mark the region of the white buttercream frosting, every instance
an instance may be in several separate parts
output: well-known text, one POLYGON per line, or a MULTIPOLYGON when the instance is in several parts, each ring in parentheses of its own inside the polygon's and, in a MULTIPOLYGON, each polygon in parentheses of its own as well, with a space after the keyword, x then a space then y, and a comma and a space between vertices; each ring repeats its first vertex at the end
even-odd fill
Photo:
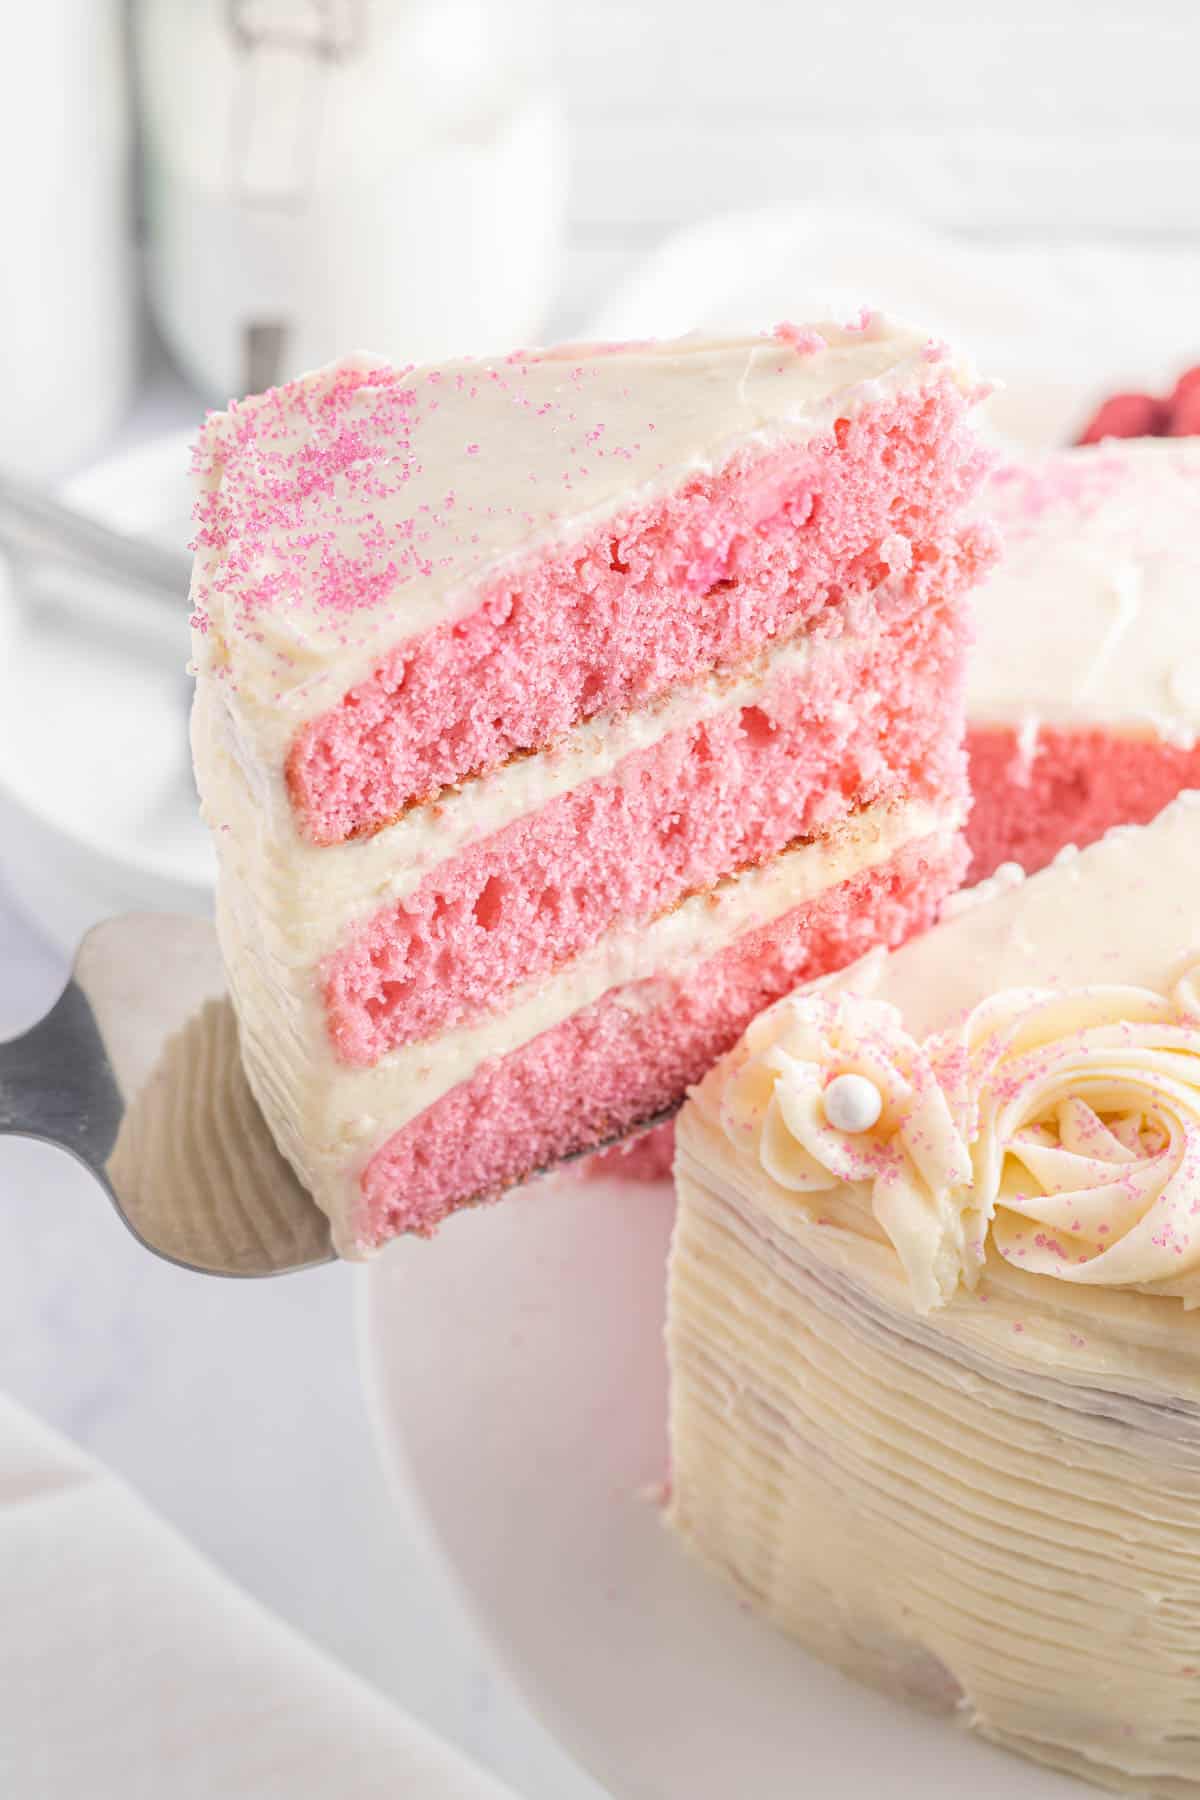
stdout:
POLYGON ((677 1209, 669 1274, 670 1523, 687 1547, 754 1609, 844 1670, 1022 1753, 1128 1794, 1174 1800, 1196 1792, 1200 1727, 1196 1645, 1200 1622, 1195 1523, 1200 1502, 1200 1313, 1133 1291, 1047 1281, 992 1253, 979 1283, 922 1317, 891 1242, 843 1188, 810 1206, 754 1173, 724 1136, 708 1095, 682 1115, 676 1130, 677 1209))
POLYGON ((829 1662, 1030 1756, 1129 1795, 1178 1797, 1198 1792, 1200 1717, 1196 1527, 1200 1496, 1200 796, 1185 796, 1146 829, 1123 829, 1018 884, 1001 885, 895 953, 880 953, 769 1012, 694 1092, 676 1124, 676 1214, 669 1277, 671 1523, 682 1540, 750 1604, 829 1662), (867 1140, 826 1130, 819 1099, 848 1070, 874 1082, 885 1102, 867 1140))
POLYGON ((1067 992, 1007 990, 975 1008, 964 1025, 918 1043, 907 1034, 895 1007, 851 991, 789 999, 758 1020, 746 1036, 747 1060, 728 1084, 721 1116, 735 1143, 752 1136, 763 1168, 782 1188, 805 1193, 826 1192, 840 1183, 869 1183, 873 1210, 900 1254, 921 1309, 946 1301, 961 1277, 972 1285, 982 1264, 985 1230, 1006 1259, 1032 1272, 1082 1284, 1142 1288, 1200 1301, 1200 1013, 1197 1002, 1198 961, 1165 996, 1137 988, 1095 987, 1067 992), (865 1131, 837 1130, 822 1101, 833 1083, 862 1074, 883 1096, 880 1117, 865 1131))
POLYGON ((1004 555, 977 593, 978 641, 970 672, 968 714, 975 725, 1004 724, 1022 729, 1025 752, 1035 749, 1037 724, 1097 726, 1156 736, 1187 749, 1200 738, 1200 627, 1196 618, 1200 588, 1200 442, 1185 439, 1143 439, 1065 450, 1027 464, 1006 466, 994 472, 978 504, 1001 527, 1004 555))
POLYGON ((1143 828, 1124 828, 1017 884, 1000 884, 900 950, 881 952, 767 1012, 694 1092, 676 1124, 676 1203, 666 1331, 671 1378, 671 1526, 741 1597, 826 1660, 1043 1762, 1126 1794, 1171 1799, 1200 1792, 1200 1586, 1195 1555, 1200 1483, 1200 797, 1192 794, 1143 828), (820 1096, 844 1070, 872 1079, 886 1103, 866 1141, 822 1130, 820 1096))

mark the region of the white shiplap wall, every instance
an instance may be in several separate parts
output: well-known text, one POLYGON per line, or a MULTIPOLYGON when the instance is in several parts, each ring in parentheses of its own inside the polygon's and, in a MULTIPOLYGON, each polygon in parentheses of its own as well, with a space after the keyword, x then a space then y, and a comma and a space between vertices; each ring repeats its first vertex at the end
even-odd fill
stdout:
POLYGON ((913 0, 843 4, 810 0, 555 0, 556 66, 567 95, 572 131, 571 235, 577 282, 603 283, 673 227, 727 209, 772 203, 896 211, 957 233, 1014 241, 1117 239, 1200 243, 1200 0, 913 0))

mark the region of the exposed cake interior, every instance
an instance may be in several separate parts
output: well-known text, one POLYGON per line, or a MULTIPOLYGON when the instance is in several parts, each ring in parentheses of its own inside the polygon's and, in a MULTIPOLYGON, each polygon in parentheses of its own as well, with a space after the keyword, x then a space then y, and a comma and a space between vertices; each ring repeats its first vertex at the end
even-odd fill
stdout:
POLYGON ((1030 872, 1043 868, 1066 845, 1089 846, 1116 823, 1149 824, 1180 791, 1200 787, 1200 747, 1175 745, 1152 733, 1040 725, 1033 745, 1019 727, 998 725, 970 727, 967 738, 973 805, 969 823, 972 880, 982 879, 1010 860, 1030 872))
POLYGON ((393 1048, 462 1022, 496 1003, 523 980, 560 967, 617 922, 647 920, 733 871, 763 862, 797 839, 812 836, 859 808, 904 795, 957 806, 963 789, 958 723, 961 708, 964 623, 960 607, 933 601, 888 632, 816 645, 812 654, 793 653, 756 678, 754 703, 734 706, 622 759, 610 776, 583 783, 438 865, 401 904, 381 910, 332 955, 325 969, 325 996, 333 1041, 344 1060, 369 1065, 393 1048))
POLYGON ((971 664, 968 715, 973 809, 969 827, 974 881, 1011 859, 1032 872, 1067 844, 1088 845, 1115 823, 1148 823, 1177 792, 1200 783, 1200 643, 1195 625, 1200 559, 1195 523, 1200 504, 1200 443, 1171 439, 1097 444, 994 473, 980 503, 1001 526, 1005 555, 978 593, 979 636, 971 664))
POLYGON ((359 1241, 372 1246, 401 1231, 428 1232, 462 1198, 488 1198, 558 1158, 603 1141, 674 1107, 683 1093, 733 1043, 752 1017, 798 981, 841 967, 875 942, 894 944, 931 923, 943 899, 960 881, 966 853, 955 834, 918 840, 854 876, 825 887, 772 923, 747 932, 681 977, 666 975, 615 988, 450 1091, 391 1139, 368 1164, 362 1183, 363 1213, 355 1228, 359 1241))

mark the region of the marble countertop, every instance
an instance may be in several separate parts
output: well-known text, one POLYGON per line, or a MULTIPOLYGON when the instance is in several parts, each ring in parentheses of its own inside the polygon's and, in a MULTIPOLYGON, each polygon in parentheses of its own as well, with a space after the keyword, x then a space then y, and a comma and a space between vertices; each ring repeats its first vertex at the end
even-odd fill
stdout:
MULTIPOLYGON (((353 1313, 355 1271, 342 1265, 279 1281, 241 1284, 188 1275, 145 1254, 116 1221, 96 1186, 67 1157, 42 1145, 7 1138, 0 1141, 0 1386, 118 1472, 219 1566, 267 1605, 506 1780, 529 1800, 596 1800, 600 1790, 573 1766, 530 1714, 475 1634, 447 1572, 429 1558, 424 1532, 404 1501, 388 1490, 371 1441, 356 1361, 353 1313)), ((49 1007, 65 975, 65 963, 0 885, 0 1038, 14 1034, 49 1007)))

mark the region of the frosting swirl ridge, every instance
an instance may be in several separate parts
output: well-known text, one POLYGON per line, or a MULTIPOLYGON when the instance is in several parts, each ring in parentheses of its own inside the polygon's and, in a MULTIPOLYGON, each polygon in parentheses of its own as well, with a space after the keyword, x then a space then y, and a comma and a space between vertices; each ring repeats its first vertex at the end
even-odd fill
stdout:
POLYGON ((1200 1025, 1194 1013, 1194 969, 1165 997, 1140 989, 1102 987, 1034 998, 1010 1027, 985 1037, 973 1155, 977 1199, 987 1212, 997 1251, 1016 1266, 1075 1283, 1160 1290, 1200 1298, 1200 1025))

